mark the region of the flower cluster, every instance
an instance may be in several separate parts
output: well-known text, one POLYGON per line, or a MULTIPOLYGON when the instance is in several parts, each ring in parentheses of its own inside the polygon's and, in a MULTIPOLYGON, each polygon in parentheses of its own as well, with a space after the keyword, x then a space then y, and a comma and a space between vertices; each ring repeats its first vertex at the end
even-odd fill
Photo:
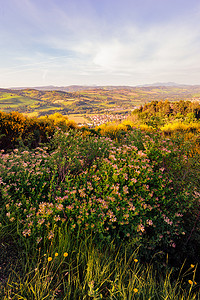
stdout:
POLYGON ((108 239, 113 238, 123 239, 134 238, 135 242, 142 243, 151 248, 161 244, 176 247, 176 240, 182 236, 185 231, 183 220, 183 215, 192 205, 192 199, 190 193, 182 188, 175 190, 169 167, 177 156, 180 160, 181 151, 168 139, 160 138, 158 133, 148 134, 136 130, 126 134, 121 142, 114 141, 107 137, 93 136, 82 136, 78 131, 72 131, 67 133, 57 132, 52 143, 51 149, 43 148, 37 148, 33 151, 26 151, 20 152, 16 150, 8 154, 1 152, 0 157, 0 184, 2 197, 5 204, 7 222, 17 222, 17 228, 23 236, 34 238, 39 244, 45 235, 50 241, 54 236, 54 229, 68 224, 70 230, 79 232, 94 231, 99 237, 108 239))

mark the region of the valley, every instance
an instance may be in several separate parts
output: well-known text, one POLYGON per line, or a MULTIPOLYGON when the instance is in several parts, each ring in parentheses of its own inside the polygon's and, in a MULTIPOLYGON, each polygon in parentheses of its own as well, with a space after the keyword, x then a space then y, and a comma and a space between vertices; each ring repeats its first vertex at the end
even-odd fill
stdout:
POLYGON ((102 115, 112 115, 111 120, 115 114, 116 115, 126 116, 136 108, 155 100, 161 100, 176 101, 183 100, 196 101, 200 102, 200 86, 179 85, 175 86, 149 86, 139 87, 117 86, 88 87, 82 86, 58 87, 42 87, 34 88, 12 89, 0 89, 0 110, 6 112, 17 111, 27 116, 33 116, 38 117, 53 114, 57 112, 63 115, 67 115, 70 119, 74 119, 78 123, 90 123, 92 115, 98 115, 98 119, 102 115))

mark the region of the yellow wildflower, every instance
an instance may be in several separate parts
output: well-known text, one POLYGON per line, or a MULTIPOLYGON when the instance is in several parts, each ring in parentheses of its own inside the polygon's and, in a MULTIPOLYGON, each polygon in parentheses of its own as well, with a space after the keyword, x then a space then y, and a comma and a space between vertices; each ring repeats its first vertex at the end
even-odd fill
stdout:
POLYGON ((55 254, 55 257, 59 256, 58 255, 57 251, 55 254))
POLYGON ((133 289, 134 293, 137 293, 139 291, 137 290, 139 289, 135 288, 133 289))
POLYGON ((192 269, 193 268, 196 266, 192 264, 190 265, 192 269))
POLYGON ((193 283, 193 281, 192 280, 188 280, 188 282, 191 286, 193 283))
POLYGON ((134 262, 138 262, 138 259, 134 259, 134 262))
POLYGON ((52 261, 52 257, 48 257, 48 260, 49 262, 52 261))
POLYGON ((67 257, 68 255, 68 253, 66 251, 63 255, 65 256, 63 257, 67 257))

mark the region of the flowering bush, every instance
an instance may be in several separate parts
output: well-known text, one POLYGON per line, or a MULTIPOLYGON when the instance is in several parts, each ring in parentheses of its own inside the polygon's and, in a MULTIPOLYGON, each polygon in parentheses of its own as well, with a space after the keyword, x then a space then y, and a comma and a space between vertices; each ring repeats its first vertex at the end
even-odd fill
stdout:
POLYGON ((158 246, 175 248, 177 241, 187 232, 183 220, 184 214, 196 205, 196 200, 188 188, 180 184, 182 174, 180 170, 187 164, 187 159, 173 141, 169 139, 164 139, 157 133, 143 133, 138 130, 131 131, 119 142, 114 141, 107 137, 91 136, 83 136, 80 132, 72 130, 66 133, 58 131, 53 138, 51 150, 47 148, 37 148, 33 151, 24 151, 19 153, 17 149, 7 155, 2 151, 0 157, 0 183, 2 213, 4 217, 4 224, 10 224, 17 225, 18 232, 25 237, 33 239, 39 243, 45 236, 51 241, 57 228, 68 225, 70 230, 80 234, 84 232, 94 232, 98 238, 108 240, 115 239, 132 239, 135 244, 141 244, 144 248, 153 249, 158 246), (180 180, 174 183, 172 176, 174 170, 179 172, 180 180))

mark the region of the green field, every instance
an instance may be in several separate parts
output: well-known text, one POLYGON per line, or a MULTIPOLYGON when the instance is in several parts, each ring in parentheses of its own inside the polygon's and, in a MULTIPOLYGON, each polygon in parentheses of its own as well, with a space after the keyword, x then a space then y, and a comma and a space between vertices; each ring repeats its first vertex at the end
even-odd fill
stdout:
POLYGON ((8 111, 13 109, 14 108, 19 108, 26 105, 31 106, 37 103, 37 101, 28 97, 20 96, 10 93, 5 93, 1 94, 0 92, 0 109, 3 110, 8 111))
POLYGON ((167 101, 194 100, 200 101, 200 86, 179 86, 175 87, 111 87, 87 88, 70 92, 56 90, 52 91, 45 91, 33 89, 13 90, 8 90, 0 89, 0 110, 2 111, 9 112, 18 110, 21 113, 40 116, 43 115, 48 115, 57 112, 64 114, 83 115, 81 114, 103 113, 108 112, 111 108, 113 113, 120 111, 130 111, 139 106, 152 101, 169 100, 167 101))

